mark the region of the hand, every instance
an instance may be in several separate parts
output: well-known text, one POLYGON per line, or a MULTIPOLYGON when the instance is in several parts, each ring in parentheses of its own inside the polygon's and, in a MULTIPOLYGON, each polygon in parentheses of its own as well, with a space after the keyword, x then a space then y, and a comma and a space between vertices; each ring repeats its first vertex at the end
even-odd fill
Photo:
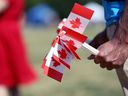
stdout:
POLYGON ((109 41, 103 44, 98 48, 99 52, 100 53, 96 56, 93 55, 92 57, 92 55, 88 58, 91 60, 93 59, 96 64, 101 64, 99 65, 103 68, 108 68, 106 69, 111 70, 117 68, 118 68, 124 64, 128 56, 128 43, 124 41, 125 39, 125 35, 123 35, 123 30, 121 30, 120 26, 117 30, 117 32, 114 38, 109 41), (122 35, 122 39, 121 37, 122 35))
POLYGON ((109 41, 106 43, 100 46, 98 49, 100 51, 98 55, 93 58, 89 58, 92 59, 94 59, 94 62, 97 64, 101 64, 99 65, 103 68, 108 68, 106 69, 111 70, 117 68, 118 68, 123 65, 126 60, 128 56, 128 44, 124 43, 122 44, 120 43, 116 40, 112 40, 110 41, 109 41))
MULTIPOLYGON (((108 41, 106 29, 104 31, 95 36, 95 38, 88 44, 95 48, 97 49, 99 46, 108 41)), ((90 60, 94 59, 95 57, 96 56, 92 54, 87 58, 90 60)))
POLYGON ((114 30, 114 27, 110 26, 110 29, 113 29, 111 30, 107 30, 107 34, 109 31, 109 33, 113 32, 112 33, 114 32, 114 35, 110 38, 111 40, 105 43, 98 48, 99 52, 100 51, 98 55, 97 56, 89 57, 89 59, 93 59, 96 64, 101 64, 99 65, 103 68, 108 68, 106 69, 111 70, 115 68, 119 68, 121 65, 122 67, 128 57, 128 9, 127 11, 128 7, 128 0, 126 0, 125 7, 123 12, 121 16, 117 26, 116 26, 114 30))

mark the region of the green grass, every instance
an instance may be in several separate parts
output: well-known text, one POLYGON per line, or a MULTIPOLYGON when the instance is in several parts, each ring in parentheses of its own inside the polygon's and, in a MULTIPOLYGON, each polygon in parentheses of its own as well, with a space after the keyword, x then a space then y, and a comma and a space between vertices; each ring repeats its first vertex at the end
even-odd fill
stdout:
MULTIPOLYGON (((35 83, 33 85, 27 86, 23 86, 21 87, 22 95, 25 96, 121 96, 123 95, 116 75, 114 71, 108 71, 104 69, 102 69, 97 65, 92 62, 94 61, 89 61, 87 60, 87 56, 89 56, 89 54, 84 48, 79 50, 78 53, 80 56, 82 60, 78 61, 79 60, 74 60, 72 63, 71 70, 66 70, 63 78, 62 83, 58 83, 58 82, 50 78, 43 75, 42 72, 41 66, 43 58, 45 55, 49 50, 51 46, 51 42, 55 37, 56 35, 55 30, 57 29, 53 28, 47 29, 29 28, 25 28, 25 29, 24 35, 27 46, 30 59, 31 62, 34 67, 37 71, 39 76, 39 80, 35 83)), ((102 30, 101 26, 93 26, 93 29, 92 27, 88 27, 87 31, 86 29, 86 34, 92 39, 97 33, 98 32, 102 30)))

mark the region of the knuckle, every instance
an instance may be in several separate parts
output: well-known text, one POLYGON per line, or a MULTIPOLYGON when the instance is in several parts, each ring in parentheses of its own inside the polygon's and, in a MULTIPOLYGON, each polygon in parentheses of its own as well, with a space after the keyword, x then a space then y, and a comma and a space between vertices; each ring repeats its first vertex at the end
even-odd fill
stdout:
POLYGON ((100 64, 101 69, 102 68, 103 68, 107 67, 103 64, 100 64))
POLYGON ((105 56, 104 59, 106 62, 111 62, 111 59, 107 56, 105 56))
POLYGON ((112 67, 107 67, 107 70, 112 70, 114 68, 112 67))
POLYGON ((118 65, 119 66, 123 64, 122 61, 115 61, 111 63, 114 65, 118 65))
POLYGON ((104 58, 104 52, 101 52, 97 55, 99 56, 103 58, 104 58))
POLYGON ((115 61, 111 63, 114 65, 118 65, 117 61, 115 61))
POLYGON ((96 59, 94 59, 94 63, 99 64, 99 61, 96 59))

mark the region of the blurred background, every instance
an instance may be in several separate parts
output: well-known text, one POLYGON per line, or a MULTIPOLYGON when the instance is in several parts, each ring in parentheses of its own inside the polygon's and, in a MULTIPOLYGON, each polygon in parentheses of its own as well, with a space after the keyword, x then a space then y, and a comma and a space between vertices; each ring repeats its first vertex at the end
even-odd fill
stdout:
POLYGON ((78 61, 79 60, 74 60, 72 63, 71 69, 70 71, 66 70, 63 78, 62 83, 58 83, 58 82, 48 77, 43 75, 41 65, 44 57, 50 49, 52 40, 55 38, 56 34, 57 25, 60 21, 63 18, 68 16, 75 2, 79 3, 96 11, 94 15, 84 34, 88 36, 90 41, 98 32, 101 32, 105 27, 104 12, 100 0, 26 0, 26 4, 25 15, 23 21, 23 32, 24 38, 26 43, 30 61, 35 68, 38 73, 39 77, 40 77, 39 80, 32 85, 26 87, 22 86, 21 87, 22 95, 25 96, 123 96, 122 91, 119 84, 118 79, 114 70, 112 71, 108 71, 104 69, 102 69, 91 61, 88 61, 87 58, 90 54, 85 48, 79 49, 78 53, 82 60, 78 61))

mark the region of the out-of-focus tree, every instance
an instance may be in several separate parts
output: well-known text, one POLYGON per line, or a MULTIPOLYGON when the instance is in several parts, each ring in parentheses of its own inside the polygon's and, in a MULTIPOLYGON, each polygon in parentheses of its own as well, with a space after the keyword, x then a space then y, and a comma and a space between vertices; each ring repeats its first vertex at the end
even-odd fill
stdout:
POLYGON ((61 18, 67 17, 73 6, 75 2, 79 3, 83 5, 87 3, 87 2, 94 1, 99 2, 100 4, 101 0, 26 0, 26 6, 27 4, 26 8, 28 9, 37 4, 41 3, 45 3, 49 4, 52 8, 58 12, 61 18))
POLYGON ((101 1, 99 0, 47 0, 47 1, 50 5, 51 6, 60 14, 61 18, 67 17, 73 6, 75 2, 79 3, 83 5, 84 5, 88 2, 93 1, 101 1))
POLYGON ((26 6, 26 10, 27 10, 32 7, 36 5, 37 4, 45 2, 42 0, 25 0, 26 2, 25 1, 26 6))

